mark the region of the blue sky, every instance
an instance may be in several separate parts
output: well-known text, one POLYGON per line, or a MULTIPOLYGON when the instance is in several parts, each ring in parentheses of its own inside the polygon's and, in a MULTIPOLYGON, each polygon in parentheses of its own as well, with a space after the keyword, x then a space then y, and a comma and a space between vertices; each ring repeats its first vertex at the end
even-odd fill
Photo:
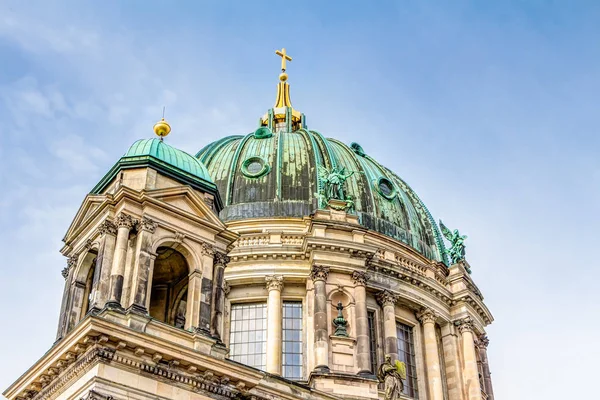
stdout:
POLYGON ((285 46, 293 59, 288 67, 294 107, 306 114, 309 127, 349 143, 354 141, 410 183, 436 218, 468 235, 467 254, 475 279, 497 321, 488 328, 491 369, 497 398, 509 400, 575 398, 590 395, 600 351, 598 344, 600 263, 597 258, 600 193, 600 110, 600 4, 592 1, 475 1, 315 2, 19 1, 0 1, 0 214, 0 301, 2 358, 11 361, 0 364, 0 387, 4 389, 52 345, 64 282, 59 273, 67 261, 59 254, 61 240, 85 195, 135 139, 149 137, 164 104, 173 129, 168 142, 193 154, 209 142, 229 134, 243 134, 255 129, 258 118, 274 103, 279 63, 274 50, 285 46))

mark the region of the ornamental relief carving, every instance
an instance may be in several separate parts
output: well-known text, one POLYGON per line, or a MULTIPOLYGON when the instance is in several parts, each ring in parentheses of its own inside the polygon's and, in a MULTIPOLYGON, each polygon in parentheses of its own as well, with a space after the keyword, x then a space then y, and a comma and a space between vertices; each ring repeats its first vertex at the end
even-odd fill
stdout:
POLYGON ((321 280, 326 281, 329 274, 330 268, 331 267, 319 265, 313 265, 310 276, 313 281, 321 280))
POLYGON ((387 290, 382 290, 384 291, 379 292, 377 296, 377 300, 379 304, 383 306, 390 305, 394 306, 398 300, 399 299, 399 295, 393 293, 387 290))
POLYGON ((136 223, 137 222, 131 215, 127 214, 120 212, 115 219, 115 225, 119 228, 124 228, 131 229, 136 223))
POLYGON ((154 233, 158 227, 158 223, 153 220, 149 218, 144 216, 141 220, 138 225, 140 230, 149 232, 150 233, 154 233))
POLYGON ((460 333, 462 334, 466 332, 470 332, 473 333, 474 329, 473 319, 470 317, 465 317, 465 318, 455 321, 455 324, 458 328, 460 333))
POLYGON ((116 225, 112 222, 108 220, 104 220, 100 225, 98 229, 99 235, 103 235, 107 234, 116 235, 117 231, 117 229, 116 225))
POLYGON ((432 310, 428 308, 424 308, 417 312, 416 315, 417 319, 421 322, 421 324, 431 323, 435 323, 438 315, 432 310))
POLYGON ((228 256, 224 253, 217 251, 214 252, 214 257, 213 262, 215 266, 221 266, 226 267, 227 265, 230 261, 230 257, 228 256))
POLYGON ((266 276, 265 278, 267 290, 269 291, 274 290, 281 291, 283 288, 283 276, 266 276))
POLYGON ((366 272, 360 271, 353 271, 352 276, 353 281, 354 279, 354 284, 357 286, 361 285, 365 287, 367 283, 370 278, 370 277, 366 272))

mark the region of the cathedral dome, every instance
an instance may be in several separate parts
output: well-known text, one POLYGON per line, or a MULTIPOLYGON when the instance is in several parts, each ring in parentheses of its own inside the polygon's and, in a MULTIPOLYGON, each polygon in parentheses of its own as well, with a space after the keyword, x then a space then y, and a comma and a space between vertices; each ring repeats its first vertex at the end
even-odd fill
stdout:
POLYGON ((360 145, 353 143, 349 146, 335 139, 327 139, 317 131, 309 130, 304 127, 291 131, 272 125, 274 132, 266 125, 245 136, 228 136, 207 146, 198 152, 197 156, 207 168, 217 186, 224 204, 220 217, 226 221, 251 218, 286 217, 301 217, 312 214, 319 208, 320 168, 337 169, 345 168, 346 173, 353 173, 345 182, 346 195, 354 202, 354 210, 363 226, 403 242, 432 260, 443 261, 443 245, 439 231, 429 212, 411 188, 397 175, 366 154, 360 145))

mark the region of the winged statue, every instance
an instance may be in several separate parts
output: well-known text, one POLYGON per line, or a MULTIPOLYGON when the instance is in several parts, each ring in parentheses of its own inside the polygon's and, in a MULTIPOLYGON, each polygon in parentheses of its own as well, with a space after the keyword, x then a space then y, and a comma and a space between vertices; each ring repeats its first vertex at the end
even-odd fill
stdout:
POLYGON ((322 187, 317 195, 319 199, 320 207, 325 207, 330 200, 334 199, 346 201, 347 199, 345 187, 345 181, 355 173, 353 172, 347 173, 345 167, 338 168, 336 167, 329 169, 318 164, 318 171, 319 177, 322 187))
POLYGON ((465 259, 465 247, 464 242, 467 237, 466 235, 460 235, 459 231, 456 228, 453 232, 445 226, 440 219, 439 223, 442 233, 447 240, 451 243, 451 247, 448 249, 446 249, 446 254, 450 255, 451 262, 454 264, 461 261, 465 259))

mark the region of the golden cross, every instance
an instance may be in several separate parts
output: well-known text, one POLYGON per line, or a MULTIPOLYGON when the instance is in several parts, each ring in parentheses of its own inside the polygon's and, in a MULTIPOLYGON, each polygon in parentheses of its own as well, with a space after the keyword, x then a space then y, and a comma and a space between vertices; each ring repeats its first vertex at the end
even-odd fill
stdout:
POLYGON ((286 68, 286 60, 288 61, 292 61, 292 57, 288 56, 286 53, 286 49, 284 48, 281 49, 283 50, 276 50, 276 54, 282 57, 282 62, 281 66, 282 72, 285 72, 286 68))

